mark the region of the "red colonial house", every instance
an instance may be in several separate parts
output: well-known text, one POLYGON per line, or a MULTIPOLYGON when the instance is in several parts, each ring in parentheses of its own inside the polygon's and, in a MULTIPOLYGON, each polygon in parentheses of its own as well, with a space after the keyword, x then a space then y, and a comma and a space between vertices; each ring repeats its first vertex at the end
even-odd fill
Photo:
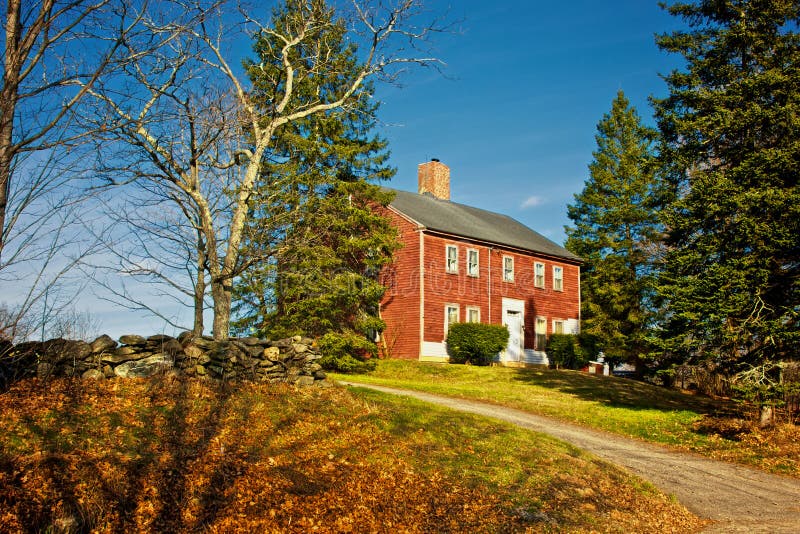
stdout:
POLYGON ((380 313, 387 326, 382 336, 382 346, 388 357, 444 362, 448 358, 445 341, 449 323, 470 321, 505 325, 510 333, 508 346, 499 356, 500 363, 508 365, 545 365, 549 363, 545 351, 547 336, 552 333, 577 333, 579 328, 580 291, 579 282, 581 259, 545 237, 507 216, 449 201, 450 182, 449 167, 435 159, 418 166, 419 194, 398 191, 387 212, 398 228, 403 248, 397 252, 394 264, 383 272, 383 280, 387 290, 381 305, 380 313))

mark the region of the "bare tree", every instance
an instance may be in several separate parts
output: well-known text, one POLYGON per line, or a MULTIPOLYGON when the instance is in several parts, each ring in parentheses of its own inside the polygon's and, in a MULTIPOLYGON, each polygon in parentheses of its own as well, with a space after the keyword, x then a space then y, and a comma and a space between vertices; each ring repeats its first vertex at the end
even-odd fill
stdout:
POLYGON ((190 306, 193 310, 193 334, 202 335, 204 328, 204 311, 210 307, 206 301, 206 271, 203 238, 199 229, 197 214, 192 212, 192 205, 165 195, 158 182, 141 179, 138 188, 126 188, 128 194, 106 200, 101 219, 104 226, 102 231, 93 228, 89 230, 100 242, 101 253, 83 264, 83 271, 104 289, 100 297, 122 308, 154 315, 175 329, 185 328, 180 315, 169 312, 163 304, 171 300, 179 307, 190 306), (150 302, 154 296, 158 303, 150 302), (149 286, 150 291, 142 291, 149 286))
POLYGON ((0 281, 3 297, 12 302, 6 306, 2 328, 16 339, 37 335, 45 324, 55 324, 73 304, 75 295, 86 285, 79 279, 70 279, 69 272, 94 250, 94 244, 81 233, 84 210, 80 204, 89 197, 76 180, 81 177, 81 143, 88 133, 75 126, 73 115, 97 80, 122 59, 118 53, 129 29, 136 26, 136 18, 123 0, 45 0, 33 1, 7 0, 0 8, 4 34, 4 49, 0 90, 0 281))
POLYGON ((123 154, 139 153, 136 165, 128 165, 126 176, 140 185, 146 182, 159 189, 159 194, 173 199, 180 212, 185 214, 197 232, 196 242, 206 263, 213 305, 213 333, 216 338, 228 337, 233 281, 255 258, 243 259, 240 253, 254 187, 275 135, 282 126, 314 114, 338 110, 357 99, 368 79, 377 78, 393 81, 408 64, 435 65, 438 60, 418 51, 435 27, 415 27, 422 8, 420 0, 403 0, 389 4, 353 1, 347 11, 343 5, 335 10, 321 0, 288 0, 268 25, 259 25, 251 14, 222 2, 163 2, 142 23, 152 37, 125 41, 126 54, 134 60, 125 69, 125 77, 85 87, 98 103, 96 115, 107 127, 102 138, 122 151, 113 157, 127 162, 123 154), (338 24, 347 24, 352 41, 360 47, 360 68, 336 92, 308 91, 308 87, 337 67, 325 41, 326 29, 338 24), (257 88, 230 49, 240 31, 249 31, 250 39, 262 38, 278 45, 261 53, 272 69, 255 63, 248 68, 264 70, 257 88), (164 43, 155 54, 141 52, 157 38, 164 43), (239 26, 230 25, 238 16, 239 26))
POLYGON ((8 0, 3 18, 5 32, 2 83, 0 87, 0 259, 10 230, 7 219, 10 190, 15 171, 20 170, 16 160, 22 154, 49 149, 65 143, 64 127, 69 115, 104 71, 114 60, 125 35, 126 9, 123 3, 112 3, 108 0, 44 0, 36 1, 8 0), (87 46, 100 48, 93 58, 87 51, 87 46), (121 22, 112 30, 108 29, 111 18, 121 22), (100 27, 111 30, 102 36, 94 32, 100 27))
POLYGON ((96 250, 96 243, 82 232, 86 195, 71 184, 74 174, 62 166, 64 153, 60 150, 49 150, 16 158, 15 163, 24 170, 24 179, 13 182, 8 189, 8 210, 5 252, 0 270, 0 293, 7 304, 0 329, 16 340, 25 339, 47 331, 47 326, 57 320, 62 312, 72 307, 76 297, 86 285, 82 278, 74 276, 73 270, 96 250))

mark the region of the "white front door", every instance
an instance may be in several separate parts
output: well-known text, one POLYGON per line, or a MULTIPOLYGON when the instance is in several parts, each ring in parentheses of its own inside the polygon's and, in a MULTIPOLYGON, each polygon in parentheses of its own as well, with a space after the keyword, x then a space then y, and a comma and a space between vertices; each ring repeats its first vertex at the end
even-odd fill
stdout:
POLYGON ((508 345, 506 351, 508 361, 522 361, 523 352, 522 319, 522 314, 520 311, 506 310, 504 319, 504 323, 509 331, 508 345))

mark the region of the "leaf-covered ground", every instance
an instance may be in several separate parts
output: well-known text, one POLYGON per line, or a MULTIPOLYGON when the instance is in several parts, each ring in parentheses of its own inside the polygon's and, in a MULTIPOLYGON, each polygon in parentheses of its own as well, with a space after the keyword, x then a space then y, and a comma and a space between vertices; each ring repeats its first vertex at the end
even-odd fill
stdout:
POLYGON ((692 532, 702 523, 682 507, 645 484, 562 443, 506 425, 377 394, 353 395, 342 389, 304 389, 246 384, 225 387, 196 381, 165 378, 153 381, 23 381, 0 396, 0 532, 72 531, 123 532, 549 532, 692 532))

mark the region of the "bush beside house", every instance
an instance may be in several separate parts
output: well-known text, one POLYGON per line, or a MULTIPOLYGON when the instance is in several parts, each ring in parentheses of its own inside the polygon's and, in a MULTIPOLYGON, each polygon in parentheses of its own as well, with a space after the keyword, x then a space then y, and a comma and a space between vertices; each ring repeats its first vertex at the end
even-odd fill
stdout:
POLYGON ((548 340, 546 351, 551 364, 557 368, 578 369, 587 363, 588 359, 581 348, 578 337, 570 334, 551 334, 548 340))
POLYGON ((476 323, 456 323, 449 326, 447 341, 447 347, 450 358, 450 362, 458 364, 489 365, 497 354, 507 346, 509 333, 505 326, 476 323))

